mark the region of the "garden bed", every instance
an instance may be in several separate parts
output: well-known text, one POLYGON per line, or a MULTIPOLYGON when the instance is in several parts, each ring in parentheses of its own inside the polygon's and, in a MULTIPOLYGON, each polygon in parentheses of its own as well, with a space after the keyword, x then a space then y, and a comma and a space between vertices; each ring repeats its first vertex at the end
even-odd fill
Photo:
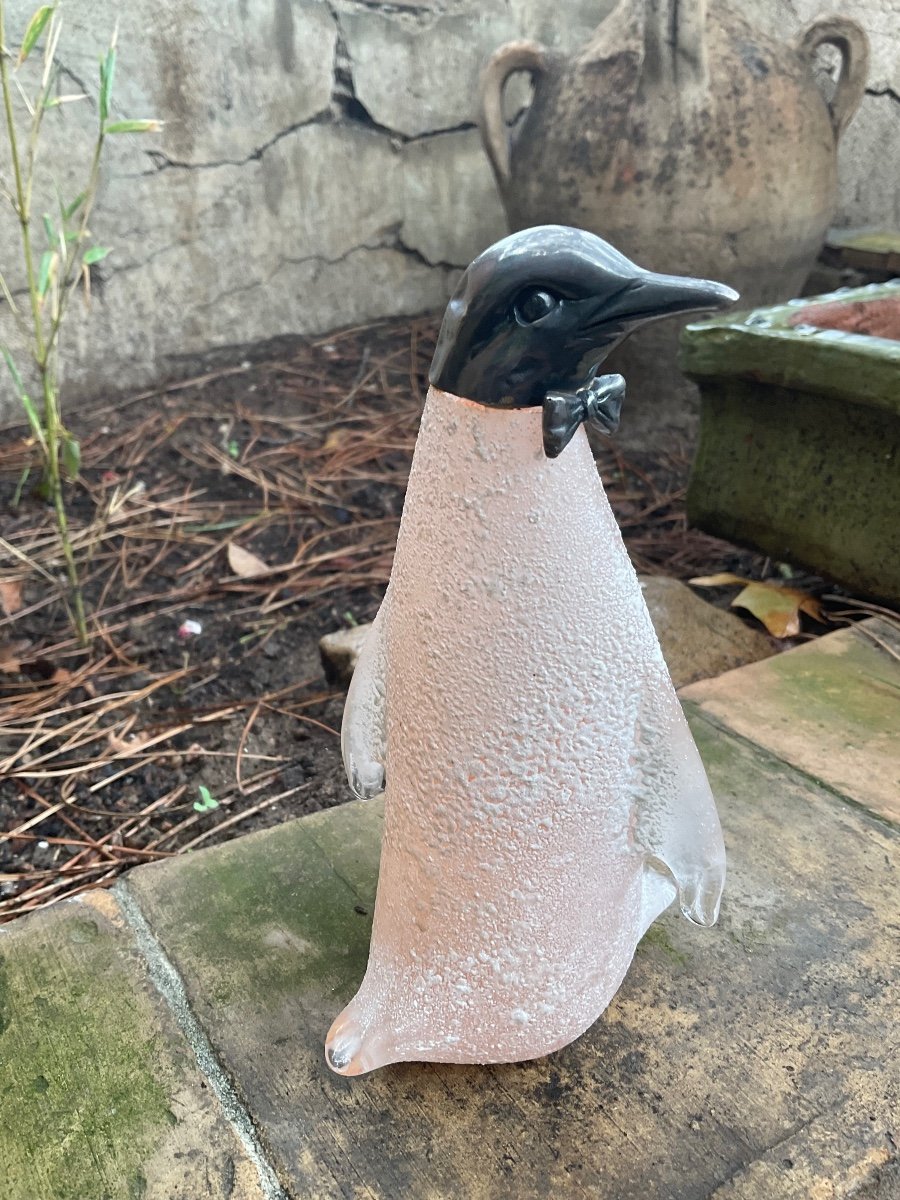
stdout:
MULTIPOLYGON (((0 876, 0 921, 111 879, 124 867, 224 839, 349 799, 338 752, 343 693, 325 683, 317 639, 331 629, 372 619, 387 581, 436 330, 434 321, 403 321, 360 328, 260 355, 238 364, 69 419, 84 448, 81 474, 69 497, 73 534, 92 617, 91 650, 80 651, 67 624, 58 556, 49 511, 25 489, 18 509, 9 508, 33 447, 15 428, 0 436, 0 498, 4 513, 0 565, 0 876)), ((689 457, 686 445, 654 458, 622 454, 608 441, 597 448, 601 472, 636 567, 682 578, 724 570, 759 575, 775 565, 685 526, 684 497, 689 457)))

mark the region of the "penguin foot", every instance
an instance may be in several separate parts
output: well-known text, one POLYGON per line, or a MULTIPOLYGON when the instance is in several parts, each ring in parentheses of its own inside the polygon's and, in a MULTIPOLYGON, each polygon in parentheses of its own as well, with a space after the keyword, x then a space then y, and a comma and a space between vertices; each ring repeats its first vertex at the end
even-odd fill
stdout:
POLYGON ((357 799, 366 800, 371 799, 379 795, 384 791, 385 783, 384 770, 380 764, 369 761, 359 761, 351 760, 348 767, 348 779, 352 793, 357 799))
POLYGON ((348 1077, 364 1074, 394 1061, 394 1057, 388 1052, 382 1038, 372 1035, 356 1017, 351 1003, 332 1024, 325 1042, 325 1056, 328 1066, 337 1074, 348 1077))
POLYGON ((724 864, 716 864, 689 876, 682 876, 679 880, 678 900, 681 912, 692 923, 706 927, 714 925, 718 921, 720 903, 725 879, 724 864))

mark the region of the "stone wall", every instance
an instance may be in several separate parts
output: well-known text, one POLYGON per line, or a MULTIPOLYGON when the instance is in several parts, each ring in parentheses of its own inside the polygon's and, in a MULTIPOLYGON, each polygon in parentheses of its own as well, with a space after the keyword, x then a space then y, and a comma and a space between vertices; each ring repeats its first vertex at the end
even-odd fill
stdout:
MULTIPOLYGON (((285 334, 318 332, 381 315, 414 313, 441 306, 461 266, 505 229, 502 213, 474 125, 477 74, 482 59, 501 42, 524 35, 561 48, 578 46, 612 6, 612 0, 390 0, 131 0, 64 0, 65 25, 60 46, 64 91, 86 90, 92 99, 49 114, 44 163, 53 167, 65 196, 79 191, 77 167, 89 152, 89 127, 95 119, 97 60, 117 19, 120 45, 114 112, 117 117, 156 116, 167 122, 161 134, 112 138, 92 231, 114 253, 95 267, 92 311, 74 311, 66 352, 69 395, 119 391, 178 374, 199 354, 285 334)), ((841 223, 900 222, 900 0, 843 0, 841 8, 865 22, 874 40, 874 62, 869 94, 846 138, 842 160, 841 223)), ((817 0, 764 0, 759 16, 786 35, 815 13, 817 0)), ((10 0, 7 39, 16 44, 34 4, 10 0)), ((9 212, 0 213, 0 242, 7 262, 15 231, 9 212)), ((1 333, 15 346, 15 333, 4 320, 1 333)), ((0 410, 12 411, 4 380, 0 410)))
POLYGON ((762 0, 743 10, 779 36, 790 36, 809 22, 826 14, 837 13, 857 20, 869 36, 871 56, 866 96, 842 139, 839 158, 840 176, 840 200, 835 224, 848 227, 877 224, 900 228, 900 0, 762 0))

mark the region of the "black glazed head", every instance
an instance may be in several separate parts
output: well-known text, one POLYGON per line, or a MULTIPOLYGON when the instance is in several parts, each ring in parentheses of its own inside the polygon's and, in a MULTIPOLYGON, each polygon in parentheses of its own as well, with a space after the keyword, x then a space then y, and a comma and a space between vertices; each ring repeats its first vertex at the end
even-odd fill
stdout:
POLYGON ((527 229, 504 238, 477 257, 465 272, 446 310, 429 376, 431 383, 444 391, 494 407, 517 408, 542 405, 549 391, 573 392, 589 383, 610 351, 638 326, 665 316, 728 307, 738 294, 724 285, 710 281, 655 274, 641 269, 597 236, 572 227, 549 225, 527 229))

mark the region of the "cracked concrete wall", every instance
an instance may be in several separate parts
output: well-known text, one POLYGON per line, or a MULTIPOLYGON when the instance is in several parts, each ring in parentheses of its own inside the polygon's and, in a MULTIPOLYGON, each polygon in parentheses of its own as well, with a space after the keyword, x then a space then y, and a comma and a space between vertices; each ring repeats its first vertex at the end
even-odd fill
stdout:
MULTIPOLYGON (((158 116, 167 123, 160 135, 111 138, 100 200, 91 224, 97 241, 114 249, 95 269, 92 311, 75 308, 65 347, 68 396, 121 392, 176 375, 200 354, 285 334, 318 332, 378 316, 415 313, 442 306, 461 267, 505 230, 502 212, 474 124, 477 75, 482 59, 501 42, 524 35, 564 49, 578 47, 613 5, 613 0, 494 0, 488 6, 473 0, 171 0, 64 0, 63 91, 85 90, 92 100, 49 114, 44 156, 66 196, 77 194, 96 115, 97 59, 115 22, 119 22, 119 53, 114 116, 158 116)), ((873 76, 863 109, 846 136, 842 158, 842 223, 900 222, 900 0, 843 0, 842 9, 862 20, 874 38, 873 76)), ((820 8, 816 0, 762 0, 758 16, 787 36, 820 8)), ((8 5, 8 37, 24 28, 34 3, 14 0, 8 5)), ((7 263, 15 232, 9 211, 0 212, 0 243, 7 263)), ((0 412, 15 412, 6 380, 0 392, 0 412)), ((0 333, 16 346, 16 335, 4 313, 0 333)))
POLYGON ((871 55, 866 94, 858 112, 842 138, 839 157, 840 201, 835 223, 844 227, 874 225, 900 227, 900 0, 782 0, 758 0, 760 8, 752 7, 753 18, 778 36, 792 36, 812 20, 834 13, 855 19, 866 31, 870 40, 871 55))

